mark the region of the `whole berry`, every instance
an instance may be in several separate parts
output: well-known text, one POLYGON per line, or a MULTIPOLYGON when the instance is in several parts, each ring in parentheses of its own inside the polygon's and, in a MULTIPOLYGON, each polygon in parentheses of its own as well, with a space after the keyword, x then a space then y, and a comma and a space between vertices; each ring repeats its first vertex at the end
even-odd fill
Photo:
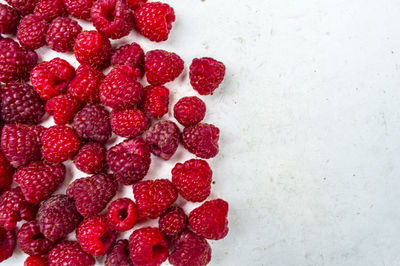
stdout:
POLYGON ((17 38, 21 46, 29 50, 34 50, 39 48, 45 45, 46 41, 45 40, 46 33, 48 28, 48 22, 41 17, 33 14, 30 14, 22 19, 18 27, 17 38))
POLYGON ((53 115, 54 120, 55 124, 60 125, 71 123, 75 115, 79 109, 79 104, 71 95, 67 94, 59 95, 51 99, 46 102, 45 109, 48 114, 53 115))
POLYGON ((167 4, 158 2, 153 2, 151 3, 146 3, 142 5, 134 11, 135 22, 135 26, 138 32, 140 33, 151 41, 160 42, 167 40, 170 31, 172 27, 172 24, 175 20, 175 14, 173 8, 167 4))
POLYGON ((83 0, 79 1, 73 0, 64 0, 64 4, 67 11, 70 15, 77 18, 86 20, 90 20, 90 11, 95 0, 83 0))
POLYGON ((74 158, 74 162, 76 167, 83 172, 90 174, 95 174, 102 171, 106 165, 106 149, 102 144, 94 142, 90 142, 84 145, 83 145, 74 158))
POLYGON ((225 73, 225 65, 221 62, 215 60, 215 59, 205 57, 198 59, 193 59, 190 69, 189 78, 190 76, 190 82, 193 88, 201 95, 212 95, 215 89, 219 87, 220 83, 223 81, 225 73))
POLYGON ((179 100, 175 105, 173 111, 174 109, 174 116, 179 123, 184 126, 189 126, 196 125, 204 119, 206 111, 206 106, 204 102, 199 98, 195 96, 189 97, 184 97, 179 100))
POLYGON ((129 138, 131 137, 135 137, 143 133, 147 128, 149 124, 149 120, 145 114, 139 109, 133 108, 134 109, 116 110, 112 110, 110 117, 110 122, 112 130, 114 133, 120 136, 129 138))
POLYGON ((157 123, 150 127, 148 131, 146 131, 143 137, 146 142, 149 146, 152 153, 157 156, 165 160, 169 160, 177 150, 179 144, 180 134, 180 130, 174 122, 166 120, 168 121, 161 121, 157 123))
POLYGON ((74 241, 63 241, 55 246, 48 254, 48 260, 49 266, 57 266, 61 265, 66 266, 90 266, 95 265, 95 259, 89 254, 82 250, 82 249, 78 242, 74 241))
POLYGON ((29 255, 34 256, 43 255, 48 253, 53 246, 53 243, 49 240, 40 232, 40 228, 37 221, 31 221, 23 224, 19 230, 17 234, 17 241, 22 251, 29 255))
POLYGON ((61 16, 65 16, 67 14, 64 5, 63 0, 39 0, 35 8, 33 13, 36 15, 41 17, 45 19, 49 22, 56 18, 57 17, 61 16))
POLYGON ((0 194, 10 186, 12 182, 12 178, 14 171, 14 170, 7 159, 6 158, 3 152, 0 149, 0 194))
POLYGON ((125 64, 133 66, 135 68, 140 70, 141 74, 141 77, 144 73, 144 52, 140 45, 134 42, 133 43, 122 46, 117 49, 113 54, 111 58, 111 64, 114 66, 121 65, 125 65, 125 64))
POLYGON ((128 6, 133 10, 137 9, 139 7, 148 1, 146 0, 128 0, 126 1, 128 6))
POLYGON ((7 3, 14 8, 23 16, 27 15, 33 12, 34 9, 38 1, 39 0, 6 0, 7 3))
POLYGON ((11 257, 13 253, 17 243, 16 238, 15 230, 7 230, 1 227, 0 228, 0 247, 1 245, 0 254, 0 262, 2 262, 7 259, 11 257))
POLYGON ((158 223, 159 225, 159 229, 166 235, 172 238, 176 238, 185 228, 187 224, 187 217, 185 213, 181 207, 177 206, 172 206, 161 216, 158 223))
POLYGON ((17 11, 13 8, 9 6, 4 4, 0 4, 0 33, 5 34, 15 34, 16 32, 20 17, 17 11))
POLYGON ((227 218, 228 212, 228 203, 221 199, 217 199, 213 200, 204 202, 201 206, 194 209, 189 215, 189 225, 196 234, 208 239, 217 240, 224 238, 228 232, 228 222, 227 218))
POLYGON ((78 23, 78 22, 74 20, 67 17, 58 17, 51 22, 47 31, 46 38, 46 42, 49 47, 54 50, 58 52, 65 52, 72 51, 74 46, 75 40, 78 35, 82 30, 82 27, 78 23))
POLYGON ((77 37, 75 41, 74 50, 77 61, 82 64, 86 64, 98 68, 104 67, 104 66, 109 60, 111 53, 111 44, 109 40, 98 32, 96 31, 82 31, 77 37))
POLYGON ((120 198, 110 203, 107 212, 107 219, 109 223, 115 230, 119 232, 123 232, 132 229, 136 222, 137 218, 137 211, 135 203, 131 199, 127 198, 120 198))
POLYGON ((142 102, 143 108, 143 109, 146 113, 147 114, 156 119, 159 119, 168 112, 169 98, 169 89, 163 86, 148 86, 144 88, 143 104, 142 102))
POLYGON ((48 266, 48 261, 47 256, 30 256, 28 257, 27 257, 24 263, 24 266, 48 266))
POLYGON ((105 266, 133 266, 133 264, 129 256, 129 241, 125 239, 122 239, 117 241, 111 250, 108 254, 106 259, 105 262, 105 266))
POLYGON ((125 185, 130 185, 144 178, 148 171, 151 162, 149 149, 143 139, 139 138, 132 139, 126 140, 114 146, 107 151, 106 157, 107 163, 109 167, 114 173, 114 177, 120 182, 125 185))
POLYGON ((184 68, 184 62, 177 54, 163 50, 153 50, 146 53, 145 58, 145 68, 147 80, 151 85, 162 85, 168 82, 175 80, 182 72, 184 68))
POLYGON ((213 125, 204 123, 200 123, 190 127, 185 128, 182 133, 182 141, 185 148, 190 152, 201 158, 208 159, 216 156, 219 149, 218 145, 219 135, 219 129, 213 125))

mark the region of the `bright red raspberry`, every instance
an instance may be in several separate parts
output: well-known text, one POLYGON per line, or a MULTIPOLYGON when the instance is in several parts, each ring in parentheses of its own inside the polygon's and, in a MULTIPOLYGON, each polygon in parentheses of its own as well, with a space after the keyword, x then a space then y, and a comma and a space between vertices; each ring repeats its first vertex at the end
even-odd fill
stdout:
POLYGON ((193 88, 201 95, 212 95, 215 89, 219 87, 220 83, 223 81, 225 73, 225 65, 221 62, 215 60, 215 59, 205 57, 198 59, 197 58, 193 59, 190 69, 189 78, 190 76, 190 82, 193 88))
POLYGON ((168 113, 169 99, 169 89, 163 86, 148 86, 144 88, 143 102, 142 105, 143 105, 143 109, 147 114, 156 119, 159 119, 167 113, 168 113))
POLYGON ((89 254, 82 250, 82 249, 78 242, 72 241, 63 241, 55 246, 49 253, 48 260, 49 266, 58 266, 62 265, 65 266, 90 266, 95 265, 95 259, 89 254))
POLYGON ((175 14, 173 8, 167 4, 158 2, 154 2, 150 3, 146 3, 142 5, 134 11, 135 22, 135 26, 138 32, 147 38, 152 41, 159 42, 166 41, 172 27, 172 24, 175 20, 175 14))
POLYGON ((129 244, 128 240, 124 239, 122 240, 118 240, 109 253, 105 261, 105 266, 133 266, 133 264, 129 256, 129 244))
POLYGON ((221 199, 217 199, 213 200, 204 202, 201 206, 192 210, 189 216, 189 224, 191 228, 195 233, 208 239, 217 240, 224 238, 228 232, 228 221, 227 217, 228 213, 228 203, 221 199))
POLYGON ((12 182, 12 178, 14 171, 14 170, 6 158, 3 152, 0 149, 0 194, 10 186, 12 182))
POLYGON ((117 49, 113 54, 111 58, 111 64, 114 66, 123 65, 127 64, 132 66, 135 68, 140 70, 141 74, 141 77, 144 73, 144 52, 140 45, 134 42, 133 43, 122 46, 117 49))
POLYGON ((34 9, 38 1, 39 0, 6 0, 7 3, 14 8, 23 16, 27 15, 33 12, 34 9))
POLYGON ((146 0, 128 0, 126 1, 128 6, 133 10, 137 9, 139 7, 148 1, 146 0))
POLYGON ((190 152, 201 158, 208 159, 216 156, 219 149, 218 145, 219 135, 219 129, 213 125, 204 123, 200 123, 191 127, 187 127, 183 130, 182 137, 182 141, 185 148, 190 152))
POLYGON ((184 126, 189 126, 196 125, 204 119, 206 111, 206 106, 204 102, 199 98, 195 96, 189 97, 183 97, 175 104, 174 109, 174 116, 179 123, 184 126))
POLYGON ((168 241, 163 234, 158 228, 150 227, 145 227, 136 230, 130 235, 129 242, 130 257, 134 265, 159 265, 167 259, 169 254, 169 245, 168 241))
POLYGON ((77 61, 82 64, 86 64, 97 68, 101 68, 106 66, 110 58, 111 52, 111 44, 109 40, 98 32, 96 31, 82 31, 77 37, 75 41, 74 50, 77 61))
POLYGON ((109 223, 115 230, 119 232, 123 232, 132 229, 136 222, 137 218, 137 211, 135 203, 131 199, 127 198, 120 198, 110 203, 107 212, 107 218, 109 223))
POLYGON ((145 68, 147 80, 151 85, 162 85, 168 82, 175 80, 182 72, 184 68, 184 62, 177 54, 163 50, 153 50, 146 53, 145 58, 145 68))
POLYGON ((50 24, 46 36, 46 42, 49 47, 54 50, 58 52, 65 52, 72 51, 74 46, 75 40, 78 35, 82 30, 82 27, 78 23, 78 22, 74 20, 67 17, 58 17, 53 20, 50 24))
POLYGON ((75 115, 79 109, 79 104, 71 95, 67 94, 62 94, 64 95, 59 95, 47 101, 45 106, 47 114, 53 115, 54 120, 55 124, 60 125, 71 123, 75 115))
POLYGON ((94 142, 89 142, 81 147, 74 159, 75 166, 80 170, 88 174, 95 174, 101 172, 105 168, 106 164, 106 149, 102 144, 94 142))
POLYGON ((30 14, 22 19, 18 27, 17 38, 21 46, 29 50, 34 50, 39 48, 45 45, 46 41, 45 40, 46 33, 48 28, 48 22, 41 17, 33 14, 30 14))
POLYGON ((95 1, 96 0, 83 0, 79 1, 73 0, 64 0, 64 4, 66 9, 70 15, 77 18, 86 20, 90 20, 90 11, 92 6, 95 1))
POLYGON ((143 179, 147 173, 151 162, 149 149, 144 140, 140 138, 126 140, 114 146, 107 151, 106 158, 109 167, 114 173, 114 177, 120 182, 125 185, 130 185, 139 180, 143 179))
POLYGON ((159 229, 166 235, 172 238, 176 238, 185 228, 187 224, 187 217, 184 211, 181 207, 177 206, 171 206, 160 218, 158 223, 159 225, 159 229))
POLYGON ((78 137, 75 133, 70 127, 63 125, 57 125, 49 128, 44 131, 41 138, 42 144, 42 155, 45 160, 55 163, 59 163, 67 160, 73 157, 80 147, 80 142, 78 137))
POLYGON ((112 129, 114 133, 120 136, 129 138, 131 137, 135 137, 143 133, 147 129, 149 124, 149 120, 145 114, 139 109, 133 108, 134 109, 116 110, 112 110, 110 117, 110 122, 112 129))
POLYGON ((17 11, 13 8, 9 6, 4 4, 0 4, 0 33, 5 34, 15 34, 16 32, 20 17, 17 11))
POLYGON ((34 256, 43 255, 48 253, 53 246, 53 243, 49 240, 40 232, 40 228, 37 221, 31 221, 23 224, 19 230, 17 234, 17 241, 22 251, 29 255, 34 256))
POLYGON ((174 122, 166 120, 168 121, 161 121, 155 124, 149 128, 149 130, 145 132, 143 137, 146 142, 149 146, 151 152, 155 155, 165 160, 169 160, 177 150, 179 144, 180 134, 180 130, 174 122))
POLYGON ((24 266, 48 266, 48 261, 47 256, 30 256, 28 257, 27 257, 24 263, 24 266))
POLYGON ((63 16, 67 15, 63 1, 64 0, 39 0, 35 8, 33 13, 45 19, 49 22, 56 18, 56 17, 63 16))
POLYGON ((1 245, 0 254, 0 262, 2 262, 7 259, 11 257, 13 253, 17 243, 16 238, 15 230, 11 230, 9 231, 1 227, 0 228, 0 247, 1 245))

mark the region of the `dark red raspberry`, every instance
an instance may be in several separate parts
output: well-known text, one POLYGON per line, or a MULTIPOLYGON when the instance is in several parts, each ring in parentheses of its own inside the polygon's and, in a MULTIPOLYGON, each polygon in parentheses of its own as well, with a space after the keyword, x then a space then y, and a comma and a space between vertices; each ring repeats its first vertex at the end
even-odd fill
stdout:
POLYGON ((137 136, 143 133, 147 128, 149 124, 149 120, 145 114, 139 109, 133 108, 134 109, 116 110, 111 111, 110 120, 111 127, 114 133, 120 136, 129 138, 137 136))
POLYGON ((167 4, 158 2, 153 2, 151 3, 146 3, 142 5, 134 11, 135 22, 135 26, 138 32, 147 38, 152 41, 159 42, 167 40, 170 31, 172 27, 172 24, 175 20, 175 14, 173 8, 167 4))
POLYGON ((65 17, 58 17, 53 20, 50 24, 46 36, 46 42, 49 47, 54 50, 58 52, 65 52, 72 51, 74 46, 75 40, 78 35, 82 30, 82 27, 78 23, 78 22, 72 19, 65 17))
POLYGON ((146 53, 145 60, 145 68, 147 80, 151 85, 162 85, 168 82, 175 80, 182 72, 184 68, 184 62, 177 54, 163 50, 153 50, 146 53))
POLYGON ((47 101, 45 107, 47 113, 53 116, 55 124, 60 125, 71 123, 75 115, 79 109, 79 105, 77 101, 69 94, 62 94, 64 95, 59 95, 47 101))
POLYGON ((67 191, 67 195, 75 200, 75 204, 78 211, 83 217, 90 217, 97 214, 105 208, 108 203, 115 195, 118 188, 118 184, 111 175, 107 174, 98 174, 93 176, 82 178, 77 179, 68 186, 67 191))
POLYGON ((0 33, 5 34, 15 34, 16 32, 20 17, 17 11, 13 8, 7 5, 3 4, 0 3, 0 33))
POLYGON ((228 222, 227 218, 228 212, 228 203, 221 199, 217 199, 213 200, 204 202, 201 206, 192 210, 189 216, 189 224, 191 228, 195 233, 208 239, 217 240, 224 238, 228 232, 228 222))
POLYGON ((129 65, 121 65, 112 69, 107 75, 103 81, 100 87, 100 100, 107 106, 117 109, 123 109, 135 107, 141 100, 143 92, 143 88, 141 84, 137 81, 137 72, 135 68, 129 65))
POLYGON ((17 243, 16 238, 15 230, 12 230, 8 231, 0 226, 0 248, 1 246, 0 253, 0 262, 2 262, 7 259, 11 257, 13 253, 17 243))
POLYGON ((22 251, 29 255, 34 256, 47 254, 53 246, 53 243, 49 240, 40 232, 40 228, 36 220, 35 221, 27 222, 22 225, 17 234, 17 241, 22 251))
POLYGON ((159 119, 168 112, 169 98, 169 89, 163 86, 148 86, 144 88, 143 104, 142 102, 143 108, 143 110, 149 115, 154 118, 159 119))
POLYGON ((39 16, 45 19, 49 22, 56 18, 56 17, 63 16, 67 15, 64 5, 63 0, 39 0, 34 10, 34 14, 39 16))
POLYGON ((90 142, 82 146, 78 152, 74 159, 75 166, 80 170, 88 174, 95 174, 102 171, 106 165, 106 149, 102 144, 94 142, 90 142))
POLYGON ((65 195, 57 194, 52 196, 41 204, 38 211, 37 218, 41 231, 45 237, 54 242, 66 236, 73 231, 79 224, 82 218, 77 211, 73 200, 69 198, 65 195))
POLYGON ((159 229, 166 235, 172 238, 176 238, 185 228, 187 224, 187 217, 184 211, 181 207, 177 206, 172 206, 161 216, 158 223, 159 223, 159 229))
POLYGON ((72 241, 63 241, 55 246, 49 253, 48 260, 49 266, 61 266, 59 265, 68 266, 90 266, 95 265, 95 259, 89 254, 83 251, 81 247, 78 242, 72 241))
POLYGON ((193 88, 201 95, 212 95, 215 89, 219 87, 220 83, 223 81, 225 73, 225 65, 221 62, 215 60, 215 59, 205 57, 198 59, 193 59, 190 69, 189 78, 190 76, 190 82, 193 88))
POLYGON ((140 45, 134 42, 133 43, 122 46, 117 49, 113 54, 111 58, 111 63, 113 66, 122 65, 130 65, 137 69, 139 69, 141 73, 141 77, 144 73, 144 52, 140 45))
POLYGON ((95 141, 101 143, 105 143, 110 138, 111 134, 111 127, 109 121, 109 112, 101 105, 97 104, 95 105, 89 105, 85 107, 80 111, 76 115, 74 119, 73 126, 74 130, 81 139, 87 141, 95 141))
POLYGON ((105 266, 133 266, 133 264, 129 257, 129 241, 125 239, 121 240, 118 240, 115 244, 112 249, 107 256, 106 260, 105 261, 105 266))
POLYGON ((130 257, 134 265, 159 265, 166 260, 169 254, 169 245, 168 241, 163 234, 158 228, 150 227, 145 227, 136 230, 130 235, 129 242, 130 257))
POLYGON ((150 127, 148 131, 146 131, 143 137, 146 142, 149 146, 151 152, 155 155, 165 160, 169 160, 177 150, 179 144, 180 134, 180 130, 174 122, 166 120, 168 121, 161 121, 157 123, 150 127))
POLYGON ((147 173, 151 162, 149 149, 144 140, 140 138, 126 140, 114 146, 107 151, 106 158, 109 167, 114 173, 114 177, 121 183, 126 185, 130 185, 139 180, 143 179, 147 173))
POLYGON ((42 17, 32 14, 23 18, 19 24, 17 34, 17 38, 21 46, 29 50, 34 50, 39 48, 45 45, 46 41, 45 40, 46 33, 48 28, 48 22, 42 17))
POLYGON ((206 111, 206 106, 204 102, 199 98, 195 96, 189 97, 183 97, 175 104, 174 109, 174 116, 179 123, 184 126, 189 126, 196 125, 204 119, 206 111))
POLYGON ((166 179, 157 179, 153 180, 147 180, 138 182, 133 185, 133 192, 139 216, 142 219, 151 218, 153 219, 158 217, 172 205, 176 200, 178 196, 176 189, 170 181, 166 179))
POLYGON ((12 182, 12 178, 14 171, 14 170, 6 158, 3 152, 0 149, 0 194, 10 186, 12 182))
POLYGON ((28 257, 27 257, 24 263, 24 266, 48 266, 48 261, 47 256, 30 256, 28 257))
POLYGON ((119 198, 111 203, 108 208, 107 213, 107 218, 109 223, 115 230, 119 232, 123 232, 132 229, 136 222, 137 218, 137 211, 135 203, 131 199, 127 198, 119 198))
POLYGON ((77 18, 86 20, 90 20, 90 11, 92 6, 95 1, 96 0, 83 0, 79 1, 73 0, 64 0, 64 4, 66 9, 70 15, 77 18))
POLYGON ((183 144, 186 149, 190 152, 201 158, 208 159, 216 156, 219 149, 218 145, 219 135, 219 129, 211 124, 201 123, 194 126, 187 127, 183 130, 182 137, 183 144))
POLYGON ((128 6, 133 10, 137 9, 139 7, 148 1, 146 0, 128 0, 126 1, 128 6))
POLYGON ((34 9, 38 1, 39 0, 6 0, 7 3, 14 8, 23 16, 27 15, 33 12, 34 9))
POLYGON ((82 64, 86 64, 96 68, 103 67, 109 61, 111 53, 111 44, 109 40, 98 32, 96 31, 82 31, 77 37, 75 41, 74 50, 77 61, 82 64))
POLYGON ((169 262, 174 266, 185 266, 189 265, 194 266, 206 266, 210 262, 211 258, 211 248, 206 239, 188 230, 184 231, 175 242, 174 240, 174 248, 173 252, 169 255, 169 262))

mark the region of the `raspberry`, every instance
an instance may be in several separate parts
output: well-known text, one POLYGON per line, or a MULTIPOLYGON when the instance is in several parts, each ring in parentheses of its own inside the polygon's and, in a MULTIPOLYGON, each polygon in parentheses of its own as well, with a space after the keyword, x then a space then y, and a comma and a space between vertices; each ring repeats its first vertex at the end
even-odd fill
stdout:
POLYGON ((47 254, 49 250, 53 247, 53 243, 50 240, 46 239, 40 231, 40 228, 36 220, 35 221, 27 222, 22 225, 17 234, 17 241, 22 251, 29 255, 34 256, 40 255, 47 254))
POLYGON ((201 158, 208 159, 216 156, 219 149, 218 145, 219 135, 219 129, 211 124, 201 123, 194 126, 188 127, 183 130, 182 137, 182 141, 185 148, 190 152, 201 158))
POLYGON ((15 123, 36 124, 40 122, 44 114, 44 105, 40 97, 33 88, 33 87, 25 83, 11 82, 1 89, 1 116, 3 120, 7 123, 15 123))
POLYGON ((7 259, 12 256, 13 253, 17 243, 16 238, 15 230, 11 230, 9 231, 5 229, 0 227, 0 247, 1 245, 0 254, 0 262, 1 262, 7 259))
POLYGON ((114 177, 121 183, 126 185, 130 185, 139 180, 143 179, 147 173, 151 162, 149 149, 144 140, 140 138, 126 140, 114 146, 107 151, 106 158, 109 167, 114 173, 114 177))
POLYGON ((106 151, 105 147, 101 144, 93 142, 91 142, 82 146, 77 154, 74 159, 75 166, 80 170, 88 174, 95 174, 103 170, 106 164, 105 155, 106 157, 106 151))
POLYGON ((147 128, 149 124, 149 120, 145 114, 141 110, 134 108, 135 109, 115 110, 111 111, 110 120, 111 127, 114 133, 120 136, 129 138, 137 136, 143 133, 147 128))
POLYGON ((111 58, 111 64, 114 66, 123 65, 127 64, 132 66, 135 68, 140 70, 141 74, 141 77, 144 73, 144 52, 140 45, 134 42, 133 43, 122 46, 117 49, 113 54, 111 58))
POLYGON ((159 119, 168 112, 169 98, 169 89, 163 86, 148 86, 144 88, 143 105, 143 110, 149 115, 154 118, 159 119))
POLYGON ((210 262, 211 258, 211 248, 207 241, 202 237, 197 235, 191 231, 187 230, 180 235, 178 239, 174 243, 174 248, 173 252, 169 255, 169 262, 174 266, 184 266, 188 265, 197 266, 206 266, 210 262))
POLYGON ((6 0, 7 3, 14 8, 23 16, 27 15, 33 12, 34 9, 38 1, 39 0, 6 0))
POLYGON ((146 0, 128 0, 126 1, 128 6, 133 10, 137 9, 139 7, 148 1, 146 0))
POLYGON ((192 159, 182 163, 177 163, 171 172, 172 174, 172 182, 177 189, 180 195, 185 199, 189 201, 196 202, 202 202, 210 195, 211 189, 212 175, 212 171, 208 164, 205 160, 197 159, 192 159))
POLYGON ((73 124, 73 127, 78 136, 83 140, 88 141, 94 141, 104 143, 110 138, 111 134, 111 127, 109 123, 109 112, 101 105, 98 104, 94 105, 89 105, 85 107, 79 112, 75 116, 73 124))
POLYGON ((133 185, 133 192, 136 203, 139 216, 142 219, 151 218, 153 219, 158 217, 166 210, 177 200, 178 194, 174 186, 169 180, 165 179, 156 179, 154 180, 147 180, 138 182, 133 185))
POLYGON ((102 34, 106 37, 113 39, 118 39, 128 35, 133 28, 133 16, 132 12, 126 4, 124 0, 97 0, 93 5, 91 12, 91 19, 95 28, 102 34))
POLYGON ((204 102, 199 98, 195 96, 189 97, 183 97, 175 104, 174 109, 174 116, 179 123, 184 126, 189 126, 196 125, 204 119, 206 111, 206 106, 204 102))
POLYGON ((129 65, 122 65, 114 68, 107 75, 103 81, 100 87, 100 100, 107 106, 117 109, 124 109, 134 107, 140 102, 142 97, 143 91, 142 85, 136 80, 137 74, 135 68, 129 65))
POLYGON ((55 124, 60 125, 71 123, 75 115, 79 109, 79 106, 76 100, 68 94, 62 94, 64 95, 59 95, 47 101, 46 106, 46 112, 53 116, 55 124))
POLYGON ((34 50, 39 48, 45 45, 46 41, 45 40, 46 33, 48 28, 48 22, 44 19, 36 15, 32 14, 23 18, 20 23, 18 27, 17 38, 21 46, 29 50, 34 50))
POLYGON ((134 11, 135 22, 135 26, 138 32, 150 40, 157 42, 161 42, 167 40, 170 31, 172 27, 172 24, 175 20, 175 14, 173 8, 167 4, 158 2, 154 2, 152 3, 146 3, 142 5, 134 11))
POLYGON ((137 218, 137 211, 135 203, 131 199, 127 198, 119 198, 111 203, 107 211, 107 218, 109 223, 115 230, 119 232, 123 232, 132 229, 136 222, 137 218))
POLYGON ((146 53, 145 60, 145 67, 146 75, 148 82, 152 85, 162 85, 175 79, 181 74, 184 68, 184 62, 177 54, 163 50, 153 50, 146 53))
POLYGON ((17 11, 13 8, 9 6, 4 4, 0 4, 0 33, 7 34, 15 34, 16 32, 20 17, 17 11))
POLYGON ((46 36, 46 42, 49 47, 54 50, 58 52, 65 52, 72 51, 74 46, 75 40, 78 35, 82 30, 82 27, 78 23, 78 22, 72 19, 65 17, 58 17, 53 20, 50 24, 46 36))
POLYGON ((82 178, 77 179, 68 186, 67 191, 67 195, 75 200, 75 204, 78 211, 83 217, 90 217, 97 214, 102 211, 111 199, 115 196, 118 186, 117 182, 113 179, 112 175, 106 174, 98 174, 93 176, 82 178))
POLYGON ((52 196, 48 199, 42 202, 40 206, 38 211, 37 218, 41 231, 45 237, 52 241, 56 241, 66 236, 73 231, 79 224, 82 218, 77 211, 73 200, 69 198, 65 195, 58 194, 52 196))
POLYGON ((3 152, 0 149, 0 193, 5 190, 10 186, 12 182, 12 178, 14 171, 14 170, 6 158, 3 152))
POLYGON ((99 216, 93 216, 82 221, 77 229, 76 233, 76 237, 83 250, 88 253, 95 256, 101 256, 105 255, 107 251, 111 248, 113 244, 116 239, 116 233, 109 226, 105 217, 99 216))
POLYGON ((129 257, 129 244, 128 240, 124 239, 122 240, 118 240, 109 253, 105 261, 105 266, 133 266, 133 264, 129 257))
POLYGON ((160 121, 149 128, 149 130, 145 133, 143 137, 146 142, 149 146, 151 152, 155 155, 165 160, 169 160, 177 150, 179 144, 180 134, 180 130, 174 122, 170 121, 160 121))
POLYGON ((208 239, 218 240, 223 238, 227 235, 228 231, 228 222, 227 218, 228 212, 228 203, 221 199, 217 199, 213 200, 204 202, 201 206, 192 210, 189 216, 189 224, 191 228, 195 233, 208 239))
POLYGON ((48 261, 47 256, 30 256, 28 257, 27 257, 24 263, 24 266, 48 266, 48 261))
POLYGON ((33 13, 45 19, 50 22, 51 21, 57 17, 67 15, 64 5, 63 0, 39 0, 35 8, 33 13))
POLYGON ((90 255, 84 251, 82 249, 78 242, 72 241, 63 241, 55 246, 49 253, 48 260, 49 266, 61 266, 59 265, 68 266, 90 266, 95 265, 95 259, 90 255))
POLYGON ((109 60, 111 53, 111 44, 109 40, 96 31, 82 31, 77 37, 75 41, 74 50, 77 61, 82 64, 86 64, 97 68, 105 66, 109 60))
POLYGON ((220 84, 223 81, 225 73, 225 65, 221 62, 215 60, 211 58, 205 58, 193 59, 190 69, 189 78, 190 76, 190 82, 193 88, 201 95, 212 95, 214 91, 220 84))
POLYGON ((66 9, 70 15, 77 18, 86 20, 90 20, 90 11, 95 0, 84 0, 80 1, 72 0, 64 0, 64 4, 66 9))
POLYGON ((170 237, 175 238, 184 230, 187 224, 187 217, 185 213, 181 207, 176 206, 172 206, 161 216, 158 223, 159 223, 159 229, 166 235, 170 237))
POLYGON ((150 227, 145 227, 136 230, 130 235, 129 242, 130 257, 134 265, 159 265, 166 260, 169 254, 169 245, 168 241, 163 234, 158 228, 150 227))

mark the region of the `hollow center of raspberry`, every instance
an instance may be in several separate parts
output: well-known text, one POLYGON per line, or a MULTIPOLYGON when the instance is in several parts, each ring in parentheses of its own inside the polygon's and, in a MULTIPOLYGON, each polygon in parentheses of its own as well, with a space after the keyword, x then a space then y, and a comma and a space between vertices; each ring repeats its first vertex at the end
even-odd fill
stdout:
POLYGON ((155 144, 151 144, 150 147, 150 149, 157 152, 158 151, 160 151, 160 147, 159 146, 155 144))
POLYGON ((126 208, 122 208, 124 209, 120 209, 118 212, 118 217, 121 221, 125 220, 128 216, 128 212, 126 208))
POLYGON ((167 249, 163 246, 159 244, 156 245, 152 247, 153 254, 153 258, 154 260, 158 260, 159 258, 165 254, 166 250, 167 249))
POLYGON ((110 22, 114 21, 114 15, 115 7, 113 6, 109 6, 111 7, 104 8, 102 11, 102 15, 104 18, 110 22))
POLYGON ((33 235, 32 239, 34 240, 43 239, 45 238, 43 234, 40 232, 38 233, 34 235, 33 235))

